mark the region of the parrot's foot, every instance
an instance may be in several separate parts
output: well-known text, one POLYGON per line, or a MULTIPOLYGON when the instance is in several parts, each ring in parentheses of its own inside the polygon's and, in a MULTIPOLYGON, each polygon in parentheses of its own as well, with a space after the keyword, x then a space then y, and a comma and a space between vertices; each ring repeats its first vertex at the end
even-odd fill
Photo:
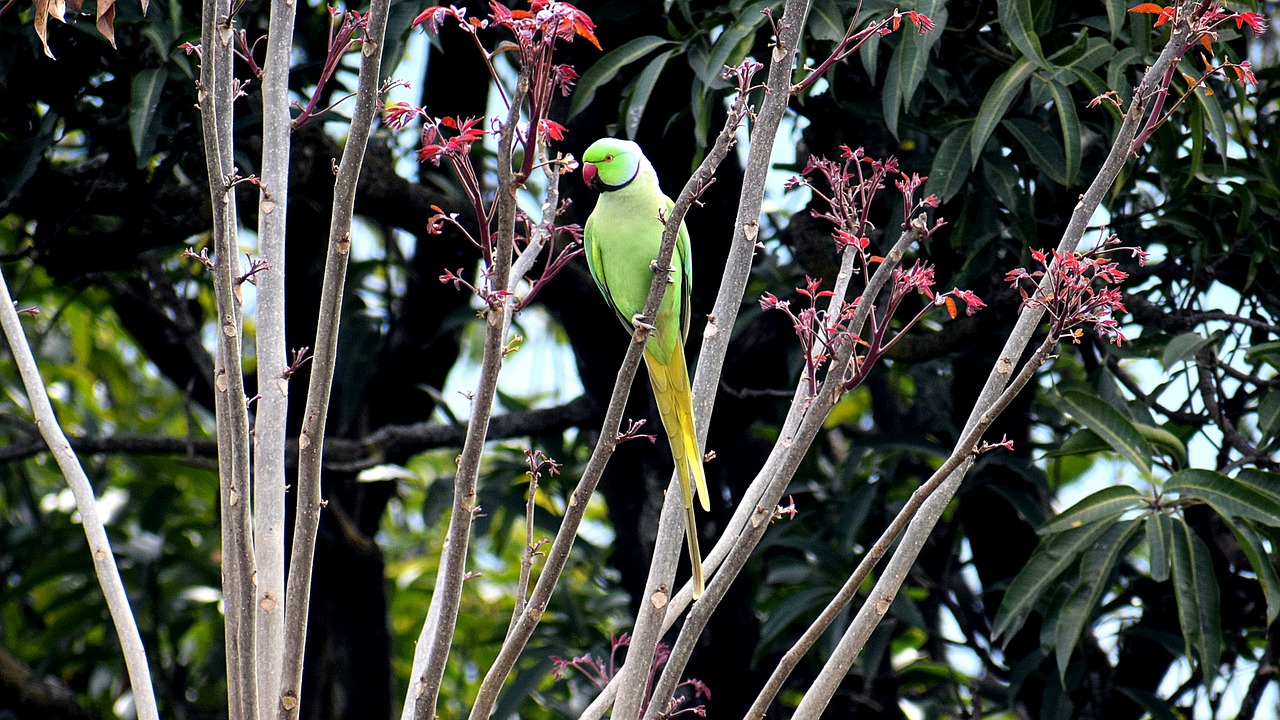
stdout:
MULTIPOLYGON (((675 280, 674 274, 678 271, 673 261, 669 269, 667 280, 668 285, 674 284, 675 280)), ((650 271, 657 274, 661 269, 656 258, 650 261, 649 267, 650 271)))
POLYGON ((634 335, 636 342, 644 343, 652 332, 656 330, 656 326, 647 322, 642 314, 637 314, 632 316, 631 321, 634 331, 634 335))

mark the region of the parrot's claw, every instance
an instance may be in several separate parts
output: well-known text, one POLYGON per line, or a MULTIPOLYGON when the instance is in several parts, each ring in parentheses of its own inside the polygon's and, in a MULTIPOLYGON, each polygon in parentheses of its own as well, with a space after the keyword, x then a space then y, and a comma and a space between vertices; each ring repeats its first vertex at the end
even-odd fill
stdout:
POLYGON ((646 322, 643 314, 637 314, 632 316, 631 321, 634 331, 634 335, 637 342, 644 342, 656 329, 655 325, 646 322))

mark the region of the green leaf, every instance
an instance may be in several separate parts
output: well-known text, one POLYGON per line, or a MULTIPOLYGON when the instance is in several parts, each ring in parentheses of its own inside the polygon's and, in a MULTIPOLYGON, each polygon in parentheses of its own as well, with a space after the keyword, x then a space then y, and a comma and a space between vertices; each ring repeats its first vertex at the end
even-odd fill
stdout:
POLYGON ((155 142, 159 129, 156 125, 156 113, 168 73, 162 67, 140 70, 132 79, 129 121, 130 139, 137 158, 139 168, 145 166, 154 152, 155 142))
POLYGON ((1245 352, 1245 359, 1251 362, 1256 362, 1265 361, 1276 365, 1277 356, 1280 356, 1280 341, 1272 341, 1268 342, 1260 343, 1250 346, 1245 352))
POLYGON ((1158 582, 1163 582, 1169 578, 1173 536, 1173 521, 1170 516, 1162 512, 1156 512, 1147 516, 1145 522, 1146 539, 1149 552, 1151 577, 1158 582))
POLYGON ((766 18, 760 12, 774 4, 772 0, 758 0, 735 14, 735 20, 727 25, 713 43, 704 62, 694 66, 694 71, 705 86, 712 87, 724 82, 721 76, 725 64, 731 64, 730 59, 740 53, 735 53, 739 46, 746 43, 748 51, 754 34, 766 18))
POLYGON ((1165 493, 1178 493, 1181 497, 1199 500, 1209 505, 1220 515, 1229 520, 1233 518, 1246 518, 1271 526, 1280 526, 1280 503, 1275 498, 1249 485, 1216 472, 1200 469, 1187 469, 1174 474, 1165 484, 1165 493))
POLYGON ((671 41, 657 36, 650 35, 640 37, 630 41, 606 54, 593 64, 590 69, 579 78, 575 86, 567 119, 572 119, 590 104, 599 88, 613 80, 621 70, 633 64, 663 46, 676 44, 671 41))
POLYGON ((1060 396, 1065 407, 1076 419, 1094 431, 1112 447, 1118 454, 1143 472, 1144 476, 1150 476, 1152 451, 1149 445, 1131 421, 1110 405, 1103 401, 1079 391, 1066 391, 1060 396))
MULTIPOLYGON (((1106 40, 1096 37, 1081 36, 1084 41, 1084 50, 1064 64, 1062 62, 1064 68, 1074 71, 1092 72, 1093 71, 1113 58, 1116 52, 1114 46, 1106 40)), ((1055 73, 1055 80, 1063 78, 1063 72, 1055 73)), ((1049 59, 1055 61, 1057 54, 1049 59)))
POLYGON ((1166 346, 1162 356, 1162 365, 1166 371, 1172 369, 1175 365, 1193 358, 1202 348, 1216 341, 1217 337, 1207 338, 1196 332, 1188 332, 1172 338, 1166 346))
POLYGON ((1280 577, 1266 550, 1262 537, 1249 522, 1244 521, 1237 523, 1226 523, 1236 537, 1238 544, 1254 571, 1263 590, 1267 605, 1267 625, 1272 624, 1280 614, 1280 577))
POLYGON ((1072 95, 1068 87, 1054 80, 1048 83, 1049 89, 1053 97, 1053 102, 1058 114, 1063 140, 1065 186, 1071 186, 1076 184, 1080 168, 1082 153, 1081 140, 1083 136, 1072 95))
POLYGON ((1130 687, 1117 686, 1116 690, 1123 694, 1148 713, 1152 720, 1186 720, 1180 715, 1176 714, 1169 709, 1170 703, 1157 695, 1149 691, 1130 687))
POLYGON ((645 68, 637 78, 630 95, 623 107, 623 117, 625 137, 634 139, 648 102, 663 70, 667 62, 677 50, 673 48, 665 51, 656 56, 645 68))
POLYGON ((1004 638, 1006 644, 1014 635, 1037 604, 1055 585, 1061 575, 1078 561, 1083 553, 1110 528, 1108 523, 1098 523, 1056 534, 1041 541, 1023 569, 1009 585, 996 616, 993 627, 993 638, 1004 638))
POLYGON ((1222 650, 1219 589, 1213 572, 1212 561, 1206 546, 1191 530, 1184 521, 1179 518, 1174 521, 1172 564, 1175 596, 1188 659, 1196 658, 1201 669, 1206 687, 1211 685, 1217 672, 1222 650))
POLYGON ((1180 468, 1187 466, 1187 451, 1185 443, 1177 436, 1164 428, 1135 422, 1134 425, 1145 440, 1155 448, 1162 451, 1174 460, 1176 467, 1180 468))
POLYGON ((1240 471, 1235 479, 1239 483, 1275 501, 1280 504, 1280 475, 1252 468, 1245 468, 1240 471))
POLYGON ((842 41, 847 26, 843 18, 840 4, 835 0, 815 0, 811 7, 807 29, 810 38, 814 40, 837 42, 842 41))
POLYGON ((1048 67, 1036 29, 1030 0, 1000 0, 997 4, 1000 23, 1012 43, 1024 56, 1032 61, 1040 68, 1048 67))
POLYGON ((1089 455, 1110 450, 1110 446, 1096 433, 1087 428, 1082 428, 1071 435, 1059 446, 1045 453, 1044 458, 1062 457, 1077 455, 1089 455))
MULTIPOLYGON (((943 33, 935 31, 923 34, 915 31, 914 27, 905 28, 893 59, 899 73, 899 81, 896 86, 897 96, 894 100, 902 110, 907 109, 925 75, 930 51, 943 37, 943 33)), ((944 0, 924 0, 917 4, 916 10, 931 18, 939 28, 945 27, 948 17, 944 0)))
POLYGON ((1104 593, 1111 584, 1111 579, 1117 565, 1128 553, 1140 527, 1139 521, 1131 520, 1109 526, 1105 534, 1083 554, 1080 567, 1079 581, 1061 607, 1056 618, 1055 651, 1061 681, 1066 685, 1065 675, 1073 651, 1104 593))
POLYGON ((1035 122, 1022 118, 1008 118, 1001 123, 1027 152, 1034 165, 1045 173, 1055 182, 1061 185, 1067 185, 1067 179, 1063 172, 1064 168, 1063 148, 1035 122))
POLYGON ((964 123, 951 131, 938 147, 924 190, 926 196, 932 194, 937 196, 945 203, 957 194, 969 174, 970 160, 966 141, 970 128, 970 123, 964 123))
POLYGON ((1117 518, 1125 512, 1139 506, 1143 497, 1135 488, 1125 485, 1107 487, 1088 496, 1043 525, 1036 532, 1041 535, 1049 535, 1075 529, 1098 522, 1117 518))
POLYGON ((1276 436, 1277 432, 1280 428, 1280 390, 1270 389, 1262 398, 1259 403, 1257 413, 1257 426, 1264 442, 1276 436))
POLYGON ((1128 3, 1124 0, 1105 0, 1110 36, 1112 41, 1115 41, 1123 28, 1128 3))
POLYGON ((987 141, 995 128, 1000 122, 1036 68, 1035 64, 1026 58, 1021 58, 1002 74, 987 93, 974 123, 970 137, 970 146, 971 168, 975 166, 987 141))
POLYGON ((1193 94, 1198 104, 1203 110, 1223 164, 1223 170, 1227 169, 1227 158, 1230 145, 1230 139, 1224 114, 1216 96, 1209 96, 1202 87, 1194 91, 1193 94))

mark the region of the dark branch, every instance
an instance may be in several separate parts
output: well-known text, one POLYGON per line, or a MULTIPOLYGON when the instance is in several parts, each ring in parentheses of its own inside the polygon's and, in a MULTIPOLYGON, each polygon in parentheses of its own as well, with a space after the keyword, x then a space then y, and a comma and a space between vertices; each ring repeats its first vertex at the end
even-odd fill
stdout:
MULTIPOLYGON (((436 448, 462 445, 466 430, 466 425, 424 422, 407 425, 387 425, 360 439, 326 438, 324 464, 327 469, 354 471, 374 466, 390 457, 402 456, 436 448)), ((189 438, 169 436, 120 434, 109 436, 70 437, 71 446, 79 453, 96 454, 185 456, 213 459, 217 455, 216 441, 210 438, 189 438)), ((585 394, 565 404, 549 408, 511 412, 493 417, 490 423, 489 439, 502 439, 558 432, 568 428, 589 425, 599 413, 596 403, 585 394)), ((47 451, 47 447, 32 428, 24 428, 32 433, 31 437, 0 446, 0 462, 14 462, 26 459, 47 451)), ((290 438, 288 456, 291 465, 296 464, 297 438, 290 438)))

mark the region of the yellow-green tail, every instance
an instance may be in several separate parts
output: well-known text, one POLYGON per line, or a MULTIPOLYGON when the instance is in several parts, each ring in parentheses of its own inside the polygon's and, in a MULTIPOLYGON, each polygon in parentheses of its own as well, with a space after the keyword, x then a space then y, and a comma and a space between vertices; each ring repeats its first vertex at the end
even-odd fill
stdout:
POLYGON ((667 434, 681 488, 683 506, 686 512, 686 535, 694 582, 694 599, 700 597, 705 587, 697 536, 697 528, 693 503, 695 492, 704 511, 710 511, 710 505, 701 455, 697 447, 696 427, 694 423, 690 383, 682 346, 678 343, 668 363, 664 363, 646 350, 645 358, 660 416, 667 434))

